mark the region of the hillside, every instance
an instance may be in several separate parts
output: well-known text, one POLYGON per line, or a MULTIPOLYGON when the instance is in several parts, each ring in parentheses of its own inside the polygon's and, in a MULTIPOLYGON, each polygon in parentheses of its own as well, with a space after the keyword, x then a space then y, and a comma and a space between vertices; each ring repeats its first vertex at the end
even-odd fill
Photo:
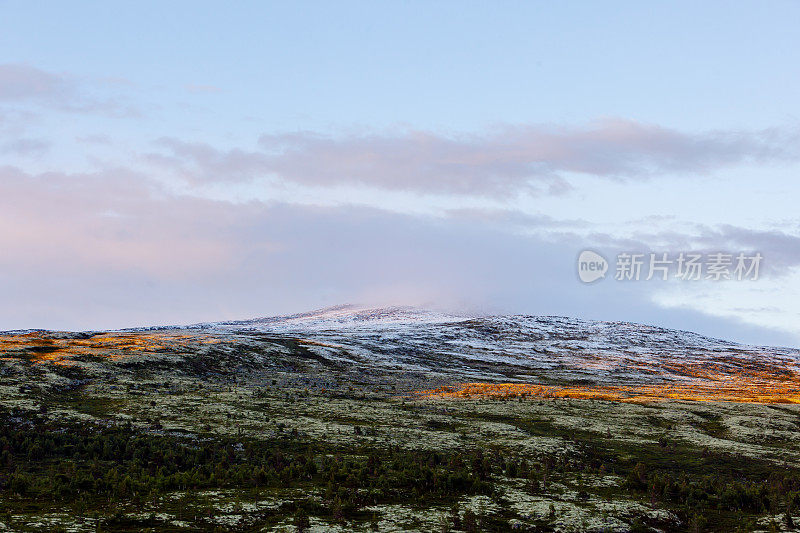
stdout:
POLYGON ((15 530, 141 530, 155 527, 174 530, 459 531, 667 531, 789 528, 800 496, 800 421, 797 349, 743 346, 690 333, 626 323, 595 322, 559 317, 503 316, 461 316, 410 308, 373 309, 343 306, 298 315, 164 328, 145 328, 108 332, 10 332, 0 336, 0 490, 4 525, 15 530))

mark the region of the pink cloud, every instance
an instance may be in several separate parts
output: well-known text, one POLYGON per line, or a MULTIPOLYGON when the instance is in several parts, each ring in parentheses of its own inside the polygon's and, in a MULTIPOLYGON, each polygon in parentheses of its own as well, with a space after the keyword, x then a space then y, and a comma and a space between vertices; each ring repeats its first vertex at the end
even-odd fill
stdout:
POLYGON ((0 257, 0 263, 24 264, 33 270, 55 264, 71 264, 76 268, 132 270, 163 279, 197 275, 232 267, 238 256, 226 233, 246 216, 246 207, 236 214, 226 205, 198 199, 169 197, 153 189, 148 181, 140 175, 122 170, 90 174, 56 174, 30 175, 7 167, 0 169, 0 248, 14 252, 0 257))
POLYGON ((311 186, 353 185, 425 193, 503 197, 523 191, 552 194, 562 193, 573 185, 572 175, 580 174, 620 180, 646 179, 665 173, 701 173, 748 161, 765 162, 798 157, 796 133, 771 130, 752 132, 711 132, 691 134, 627 120, 604 120, 582 128, 539 126, 507 126, 484 134, 446 135, 417 131, 331 137, 308 132, 261 136, 259 150, 221 150, 204 143, 191 143, 172 138, 159 141, 165 152, 150 154, 150 161, 171 169, 190 181, 234 181, 266 176, 311 186))
POLYGON ((73 85, 62 76, 44 71, 24 64, 0 64, 0 101, 18 101, 36 99, 53 99, 60 100, 74 91, 73 85))
MULTIPOLYGON (((492 305, 497 310, 635 320, 697 329, 708 318, 677 312, 673 315, 649 301, 651 286, 645 283, 623 289, 612 283, 591 291, 576 282, 573 270, 575 252, 590 244, 573 231, 580 221, 563 221, 506 211, 456 210, 443 218, 401 215, 376 209, 347 206, 324 208, 287 204, 231 203, 170 194, 145 175, 120 168, 85 174, 50 173, 34 175, 9 167, 0 167, 0 316, 0 329, 28 327, 99 328, 235 319, 303 310, 350 301, 384 304, 492 305), (520 225, 537 232, 515 232, 520 225)), ((707 234, 706 245, 761 238, 727 227, 707 234)), ((775 234, 764 245, 779 247, 796 244, 796 238, 775 234)), ((739 325, 728 325, 728 331, 743 331, 739 325)), ((706 322, 710 332, 722 325, 706 322)), ((635 243, 644 249, 644 240, 635 243)))
MULTIPOLYGON (((0 64, 0 102, 15 104, 31 104, 66 112, 95 114, 114 117, 125 117, 140 116, 140 112, 136 107, 124 103, 117 96, 104 98, 91 95, 86 86, 93 84, 81 83, 73 76, 66 73, 51 73, 26 64, 0 64)), ((103 85, 97 81, 96 86, 103 85)))

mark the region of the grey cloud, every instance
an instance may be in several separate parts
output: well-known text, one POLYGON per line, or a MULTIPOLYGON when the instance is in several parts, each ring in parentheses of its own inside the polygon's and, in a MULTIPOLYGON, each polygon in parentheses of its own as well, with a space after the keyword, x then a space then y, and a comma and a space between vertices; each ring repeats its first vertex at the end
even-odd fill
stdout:
POLYGON ((671 231, 637 232, 627 237, 598 232, 591 232, 584 237, 596 247, 602 249, 610 256, 619 253, 669 253, 672 258, 681 252, 708 254, 721 252, 735 255, 742 253, 751 256, 758 252, 763 258, 760 267, 760 277, 783 277, 800 267, 800 235, 774 230, 757 230, 731 225, 694 225, 692 231, 671 231))
POLYGON ((222 88, 213 85, 203 84, 188 84, 183 87, 190 93, 197 94, 210 94, 219 93, 223 92, 222 88))
POLYGON ((775 230, 755 230, 729 225, 723 225, 717 228, 705 231, 697 241, 709 247, 739 251, 761 252, 765 257, 764 261, 767 271, 775 275, 785 275, 789 270, 800 266, 800 236, 790 234, 775 230))
MULTIPOLYGON (((800 267, 800 234, 773 229, 752 229, 728 224, 712 225, 691 224, 691 230, 683 231, 674 230, 649 232, 636 232, 626 237, 592 230, 592 224, 584 220, 567 220, 504 209, 454 209, 446 211, 447 216, 457 220, 462 219, 484 224, 490 224, 501 230, 512 231, 517 229, 537 233, 543 239, 581 242, 605 250, 611 254, 626 252, 651 253, 668 253, 674 257, 681 252, 693 252, 705 254, 720 252, 735 254, 744 253, 750 256, 758 252, 763 256, 761 275, 778 277, 790 274, 793 269, 800 267)), ((659 217, 649 217, 638 222, 655 227, 666 223, 679 225, 681 221, 672 216, 659 217)))
POLYGON ((764 256, 761 273, 768 276, 784 276, 794 269, 800 267, 800 235, 774 230, 758 230, 725 224, 714 226, 696 225, 694 231, 683 233, 675 231, 646 234, 640 233, 628 239, 621 239, 606 235, 600 238, 606 246, 611 245, 620 250, 651 250, 655 252, 671 251, 675 253, 683 251, 691 251, 705 253, 725 252, 735 254, 741 253, 752 254, 759 252, 764 256))
POLYGON ((579 219, 565 220, 539 214, 533 214, 511 209, 464 208, 448 209, 444 213, 447 217, 458 220, 467 220, 495 225, 499 228, 529 230, 539 230, 544 229, 548 231, 586 228, 590 226, 587 221, 579 219))
POLYGON ((144 157, 152 163, 159 164, 178 171, 180 175, 190 181, 200 182, 217 181, 237 181, 249 179, 262 175, 272 173, 274 169, 269 157, 262 153, 238 149, 228 150, 221 150, 204 143, 190 143, 171 138, 163 138, 156 141, 157 145, 166 148, 169 153, 150 153, 144 157))
POLYGON ((701 134, 687 134, 661 127, 628 120, 604 120, 583 128, 571 128, 547 126, 509 126, 487 134, 452 137, 425 132, 414 131, 393 135, 374 135, 333 138, 307 134, 263 136, 260 143, 267 151, 276 154, 277 172, 288 179, 315 184, 337 181, 376 184, 389 188, 409 188, 437 192, 464 192, 477 191, 502 194, 536 183, 545 182, 549 188, 563 186, 563 173, 578 173, 617 179, 637 179, 668 172, 701 172, 749 160, 763 160, 796 156, 797 134, 771 130, 752 132, 709 132, 701 134))
MULTIPOLYGON (((100 97, 91 94, 85 82, 81 82, 69 74, 48 72, 26 64, 8 64, 0 64, 0 101, 9 104, 33 104, 66 112, 96 114, 115 117, 124 117, 139 116, 140 112, 136 107, 122 102, 116 97, 100 97)), ((103 84, 97 83, 98 88, 103 84)))
POLYGON ((502 127, 483 134, 447 135, 422 131, 401 131, 393 133, 325 136, 310 132, 261 136, 258 150, 221 150, 204 143, 189 143, 176 139, 162 139, 159 143, 166 153, 151 154, 151 160, 178 169, 185 178, 201 181, 233 181, 268 175, 284 180, 311 186, 362 185, 384 189, 437 194, 511 196, 523 191, 542 194, 560 194, 571 189, 574 175, 587 175, 616 180, 640 180, 667 173, 702 173, 735 164, 795 159, 798 155, 798 134, 793 131, 775 129, 751 132, 717 131, 694 134, 628 120, 603 120, 582 128, 531 125, 502 127))
POLYGON ((21 155, 33 155, 40 156, 49 150, 51 146, 50 142, 39 139, 21 138, 0 144, 0 153, 7 153, 21 155))
POLYGON ((93 134, 89 135, 80 136, 76 137, 76 141, 86 144, 95 145, 113 145, 113 140, 109 135, 103 134, 93 134))
POLYGON ((61 75, 53 74, 24 64, 1 64, 0 69, 0 100, 7 101, 48 100, 61 100, 74 92, 74 86, 61 75))

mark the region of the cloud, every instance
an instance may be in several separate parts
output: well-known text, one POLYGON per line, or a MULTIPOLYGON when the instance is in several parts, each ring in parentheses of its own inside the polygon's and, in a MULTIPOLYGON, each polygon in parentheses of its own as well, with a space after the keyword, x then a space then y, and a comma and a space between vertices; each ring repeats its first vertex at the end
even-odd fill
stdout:
POLYGON ((172 138, 160 139, 159 144, 167 152, 149 155, 152 161, 171 166, 187 179, 198 181, 240 181, 264 175, 309 186, 351 185, 421 193, 505 197, 524 191, 540 194, 558 194, 569 190, 572 182, 570 176, 585 175, 617 180, 641 180, 668 173, 704 173, 727 166, 750 162, 761 163, 798 157, 798 134, 776 129, 752 132, 720 131, 692 134, 628 120, 607 119, 579 128, 534 125, 506 126, 481 134, 447 135, 415 130, 378 134, 327 136, 311 132, 261 136, 258 150, 221 150, 205 143, 191 143, 172 138))
POLYGON ((204 182, 231 182, 248 180, 257 177, 271 174, 274 170, 269 157, 262 153, 239 149, 221 150, 205 143, 191 143, 172 138, 163 138, 156 141, 157 145, 166 149, 168 153, 146 153, 145 160, 176 172, 183 178, 193 183, 204 182))
POLYGON ((41 139, 21 138, 0 144, 0 153, 23 155, 27 155, 40 156, 49 150, 51 146, 50 142, 41 139))
POLYGON ((0 107, 0 137, 7 139, 19 138, 24 136, 28 131, 32 125, 38 122, 40 118, 36 114, 26 110, 5 108, 0 107))
MULTIPOLYGON (((0 265, 13 265, 44 277, 55 274, 48 271, 55 265, 90 270, 116 272, 134 272, 163 279, 191 278, 204 272, 215 271, 236 258, 220 225, 227 214, 212 209, 214 204, 196 200, 179 201, 159 193, 146 178, 135 173, 121 169, 89 174, 50 173, 31 175, 10 167, 0 168, 0 242, 6 251, 0 259, 0 265), (217 218, 216 223, 207 222, 217 218)), ((226 217, 235 216, 229 210, 226 217)))
POLYGON ((627 237, 599 232, 591 232, 585 235, 597 246, 614 253, 628 252, 649 253, 668 253, 673 257, 682 252, 711 254, 719 252, 733 254, 744 253, 749 256, 757 252, 762 254, 763 258, 760 269, 760 277, 780 277, 790 275, 800 267, 800 235, 777 230, 747 228, 728 224, 710 225, 699 225, 695 224, 690 231, 667 230, 654 232, 636 232, 627 237))
POLYGON ((79 329, 219 320, 292 312, 345 302, 426 304, 519 313, 568 315, 589 318, 645 322, 756 341, 788 342, 787 334, 744 326, 737 321, 712 318, 697 312, 665 310, 651 301, 652 285, 608 283, 590 287, 578 283, 574 270, 575 253, 592 241, 573 232, 563 234, 564 223, 544 217, 461 210, 444 217, 403 215, 373 208, 345 206, 323 208, 281 203, 234 203, 168 194, 146 175, 119 168, 84 174, 51 173, 33 175, 11 167, 0 167, 0 292, 0 328, 49 327, 79 329), (521 234, 507 229, 522 223, 543 235, 521 234))
MULTIPOLYGON (((489 208, 456 208, 444 210, 444 215, 455 220, 465 220, 487 224, 506 230, 512 230, 516 229, 525 231, 545 229, 549 231, 560 230, 576 230, 589 228, 590 224, 586 221, 579 219, 565 220, 557 219, 553 217, 539 214, 531 214, 521 211, 511 209, 489 208)), ((576 238, 579 234, 573 233, 576 238)))
POLYGON ((74 76, 64 73, 53 73, 26 64, 0 63, 0 103, 19 105, 30 104, 65 112, 95 114, 114 117, 128 117, 140 115, 139 109, 124 103, 116 97, 98 97, 92 94, 93 90, 101 87, 101 83, 92 84, 82 83, 74 76))
POLYGON ((74 85, 68 81, 63 76, 54 74, 23 64, 1 64, 0 69, 0 100, 5 101, 45 100, 50 101, 61 100, 74 92, 74 85))
POLYGON ((716 228, 706 230, 697 241, 709 248, 716 248, 715 251, 726 250, 760 252, 764 255, 765 273, 779 276, 786 274, 800 266, 800 236, 774 230, 757 230, 729 225, 722 225, 716 228))
POLYGON ((222 88, 213 85, 195 84, 188 84, 183 87, 189 92, 195 94, 210 94, 219 93, 223 92, 222 88))
POLYGON ((109 135, 103 134, 90 134, 88 135, 77 136, 75 139, 77 142, 90 145, 113 145, 113 140, 109 135))
MULTIPOLYGON (((682 252, 703 254, 726 253, 734 255, 744 253, 748 258, 759 252, 763 256, 759 272, 760 278, 778 278, 791 275, 800 269, 800 234, 773 229, 754 229, 728 224, 708 225, 692 223, 687 231, 681 231, 676 229, 651 232, 636 231, 627 236, 598 231, 596 225, 581 219, 559 219, 549 216, 506 209, 490 209, 463 208, 444 211, 447 218, 458 221, 462 220, 483 224, 508 233, 535 234, 539 238, 552 242, 570 242, 603 250, 611 260, 619 253, 668 253, 668 257, 674 259, 682 252)), ((663 217, 648 217, 650 222, 656 222, 663 226, 681 227, 680 221, 671 216, 663 217)))

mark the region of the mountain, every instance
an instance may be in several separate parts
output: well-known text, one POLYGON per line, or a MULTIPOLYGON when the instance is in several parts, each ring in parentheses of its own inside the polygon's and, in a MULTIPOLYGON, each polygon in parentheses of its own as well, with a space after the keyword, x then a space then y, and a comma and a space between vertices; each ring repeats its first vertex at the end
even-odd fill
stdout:
MULTIPOLYGON (((702 336, 694 333, 624 322, 604 322, 552 316, 500 315, 462 315, 409 307, 376 308, 344 305, 298 314, 181 326, 80 333, 29 332, 0 338, 0 350, 36 350, 36 359, 69 362, 90 353, 145 366, 163 359, 177 365, 217 373, 239 368, 244 380, 248 373, 279 369, 305 368, 317 375, 314 380, 333 382, 336 374, 346 374, 349 380, 392 382, 403 391, 437 394, 510 395, 597 397, 626 400, 662 398, 726 400, 752 402, 800 402, 800 349, 750 346, 702 336)), ((293 377, 301 380, 302 372, 293 377)))
POLYGON ((418 373, 443 382, 499 382, 635 388, 649 386, 682 391, 687 396, 709 393, 731 398, 752 399, 751 387, 758 386, 763 394, 800 395, 800 349, 750 346, 706 337, 694 333, 624 322, 600 322, 553 316, 502 315, 498 316, 460 315, 409 307, 372 308, 345 305, 299 314, 201 325, 196 327, 215 334, 268 334, 314 341, 306 348, 320 357, 355 367, 418 373))

